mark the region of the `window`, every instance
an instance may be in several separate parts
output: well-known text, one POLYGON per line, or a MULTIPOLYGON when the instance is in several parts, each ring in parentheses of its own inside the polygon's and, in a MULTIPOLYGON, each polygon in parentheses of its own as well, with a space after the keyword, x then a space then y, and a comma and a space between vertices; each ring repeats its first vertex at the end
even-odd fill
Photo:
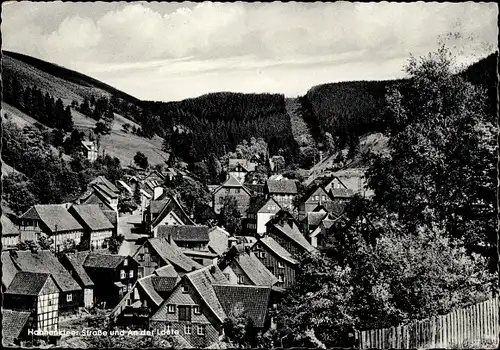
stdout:
POLYGON ((191 335, 192 333, 192 326, 188 324, 186 325, 184 325, 184 333, 187 335, 191 335))
POLYGON ((149 248, 148 247, 144 247, 144 252, 145 254, 149 254, 149 248))
POLYGON ((152 262, 156 262, 157 261, 157 257, 155 255, 151 255, 150 258, 152 262))
POLYGON ((195 305, 194 307, 193 305, 193 313, 196 315, 202 314, 201 313, 199 305, 195 305))
POLYGON ((278 262, 278 267, 282 269, 284 268, 284 266, 282 262, 278 262))
POLYGON ((267 257, 266 256, 266 252, 265 251, 261 251, 260 253, 260 257, 263 258, 267 257))
POLYGON ((72 300, 72 294, 71 293, 66 295, 66 300, 67 302, 71 302, 72 300))
POLYGON ((182 292, 184 293, 188 293, 189 290, 187 285, 183 285, 182 288, 182 292))
POLYGON ((230 278, 230 274, 228 273, 224 273, 224 276, 227 277, 225 278, 229 280, 230 278))
POLYGON ((245 280, 243 275, 238 275, 238 284, 244 284, 245 280))
POLYGON ((323 195, 321 196, 322 200, 323 201, 327 200, 326 199, 325 195, 323 195))
POLYGON ((128 298, 126 303, 129 307, 131 304, 131 300, 129 299, 128 298))
POLYGON ((125 279, 126 275, 125 276, 125 272, 122 268, 122 270, 120 270, 120 279, 125 279))
POLYGON ((205 327, 207 326, 204 325, 198 325, 197 328, 197 335, 202 336, 204 336, 206 331, 205 327))
POLYGON ((315 201, 318 201, 319 199, 319 195, 315 195, 314 198, 315 201))
POLYGON ((131 270, 129 272, 129 278, 133 278, 134 276, 134 272, 135 271, 131 270))
POLYGON ((191 321, 191 307, 189 306, 178 306, 178 320, 181 321, 191 321))
POLYGON ((123 266, 128 266, 128 259, 125 259, 123 263, 123 266))
POLYGON ((236 190, 236 193, 240 193, 240 189, 238 187, 236 190))
POLYGON ((278 282, 283 283, 284 281, 284 276, 283 274, 279 274, 278 277, 278 282))
POLYGON ((132 285, 130 282, 127 287, 127 290, 130 291, 132 290, 132 285))
POLYGON ((176 309, 175 305, 171 304, 170 303, 167 307, 167 312, 171 314, 175 314, 176 310, 176 309))
POLYGON ((142 262, 144 261, 144 254, 140 253, 142 254, 139 254, 139 261, 142 262))

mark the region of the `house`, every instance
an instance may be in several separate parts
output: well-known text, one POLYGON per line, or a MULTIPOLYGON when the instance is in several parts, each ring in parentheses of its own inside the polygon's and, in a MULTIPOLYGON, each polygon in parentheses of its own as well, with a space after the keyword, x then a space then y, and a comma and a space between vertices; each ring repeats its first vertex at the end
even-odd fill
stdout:
POLYGON ((320 206, 324 207, 325 210, 330 213, 340 214, 343 210, 345 204, 340 201, 333 199, 329 191, 326 190, 323 186, 314 184, 309 187, 309 188, 299 201, 299 220, 303 220, 307 217, 308 213, 314 212, 320 206))
POLYGON ((41 234, 53 238, 53 247, 56 251, 60 250, 66 240, 73 240, 77 246, 80 242, 83 234, 83 228, 79 222, 61 205, 48 204, 50 205, 34 205, 19 217, 19 227, 22 235, 33 237, 33 241, 37 241, 41 234))
POLYGON ((264 189, 264 194, 269 197, 273 198, 282 208, 286 208, 291 209, 293 206, 293 200, 298 193, 296 181, 285 179, 280 180, 267 180, 264 189))
POLYGON ((114 226, 108 219, 98 205, 94 204, 86 204, 82 205, 74 205, 68 210, 80 224, 83 228, 83 232, 81 248, 83 250, 94 250, 107 249, 109 239, 112 237, 114 226))
POLYGON ((114 307, 132 287, 137 279, 138 271, 138 263, 132 257, 108 254, 89 252, 83 263, 83 268, 94 284, 94 304, 98 305, 103 304, 105 308, 114 307))
POLYGON ((218 255, 219 256, 223 254, 231 245, 230 234, 225 230, 217 226, 211 228, 208 232, 209 238, 208 247, 207 245, 208 250, 218 255))
POLYGON ((58 308, 59 302, 59 290, 50 273, 39 273, 19 271, 15 276, 3 296, 3 308, 18 311, 25 311, 31 313, 28 327, 33 330, 46 331, 58 329, 59 321, 59 312, 58 308))
POLYGON ((63 255, 60 259, 61 264, 70 272, 72 277, 79 285, 83 290, 83 307, 90 308, 94 306, 94 283, 90 277, 85 270, 84 265, 83 267, 85 261, 88 256, 88 252, 75 252, 73 253, 67 253, 63 255))
POLYGON ((299 224, 288 212, 283 211, 279 213, 271 220, 266 224, 267 230, 266 235, 272 238, 288 251, 292 256, 296 256, 307 251, 311 253, 317 250, 307 241, 307 240, 299 229, 299 224))
POLYGON ((31 326, 30 318, 32 318, 32 313, 29 311, 19 311, 4 309, 2 309, 2 344, 4 347, 9 346, 23 346, 23 343, 31 339, 31 337, 28 333, 28 329, 32 329, 31 326))
POLYGON ((5 214, 1 214, 2 237, 2 249, 4 250, 9 248, 14 247, 20 242, 20 231, 19 227, 12 222, 5 214))
POLYGON ((277 212, 281 210, 281 207, 278 203, 274 198, 258 197, 253 197, 250 202, 249 208, 247 212, 247 218, 246 222, 247 226, 247 233, 251 235, 258 235, 262 236, 266 231, 266 224, 277 212))
POLYGON ((329 231, 335 222, 339 220, 341 216, 337 216, 335 217, 329 214, 327 214, 321 221, 319 225, 309 234, 309 240, 312 246, 316 248, 324 246, 327 241, 329 231))
POLYGON ((92 180, 89 184, 86 192, 77 199, 76 204, 98 204, 102 210, 109 210, 113 211, 118 212, 118 203, 120 191, 116 186, 103 176, 99 176, 92 180))
POLYGON ((216 214, 219 214, 221 209, 223 206, 225 198, 231 196, 235 198, 238 204, 238 208, 242 215, 247 211, 250 201, 251 195, 251 191, 235 178, 233 176, 229 176, 225 183, 213 190, 213 208, 216 214))
POLYGON ((158 227, 157 237, 170 238, 181 248, 184 248, 194 250, 206 250, 209 240, 208 227, 199 225, 190 225, 174 226, 164 225, 158 227))
POLYGON ((221 270, 231 284, 267 286, 271 287, 278 282, 278 279, 270 272, 250 249, 250 246, 241 245, 232 246, 229 251, 219 260, 218 265, 221 270))
POLYGON ((325 188, 329 191, 331 187, 336 188, 345 188, 352 191, 357 194, 363 197, 370 197, 374 195, 373 189, 368 188, 366 179, 364 175, 364 169, 357 169, 357 171, 342 170, 336 171, 330 174, 329 177, 326 177, 325 188))
POLYGON ((290 288, 295 283, 296 271, 298 266, 298 262, 289 252, 270 236, 266 236, 259 239, 251 248, 251 251, 257 256, 262 263, 273 275, 277 277, 278 281, 276 284, 277 287, 285 288, 290 288))
POLYGON ((93 162, 97 159, 98 155, 98 151, 97 144, 95 141, 81 141, 81 149, 83 154, 85 158, 91 162, 93 162))
POLYGON ((174 225, 178 226, 185 225, 196 225, 175 197, 166 195, 164 199, 156 200, 151 201, 149 205, 145 210, 143 214, 143 221, 146 231, 154 237, 157 237, 158 227, 166 225, 174 225))
POLYGON ((189 343, 191 347, 207 347, 217 342, 222 334, 222 326, 227 316, 225 311, 218 298, 213 286, 215 284, 227 285, 228 281, 217 266, 213 265, 188 273, 184 276, 171 294, 161 305, 155 314, 151 317, 150 326, 153 329, 164 330, 169 332, 178 331, 181 336, 189 343))
POLYGON ((16 275, 20 271, 25 272, 50 274, 59 290, 58 306, 60 319, 64 319, 70 316, 78 313, 78 308, 83 306, 83 290, 61 263, 49 250, 41 250, 39 251, 18 251, 2 252, 2 284, 4 288, 9 288, 16 275))
POLYGON ((167 266, 172 266, 177 273, 182 275, 202 267, 202 266, 186 256, 173 240, 168 241, 168 238, 151 238, 144 242, 142 246, 137 250, 133 256, 134 260, 138 262, 139 268, 138 273, 140 278, 150 275, 157 269, 167 266))
POLYGON ((311 212, 307 213, 307 217, 304 223, 304 232, 308 234, 312 233, 321 223, 328 215, 327 211, 323 208, 322 207, 319 211, 315 212, 311 212))
POLYGON ((240 183, 244 183, 245 181, 246 175, 250 172, 255 171, 255 164, 249 162, 245 159, 229 159, 229 162, 227 172, 229 175, 237 179, 240 183))
POLYGON ((127 326, 133 325, 140 326, 147 328, 150 317, 155 313, 166 298, 168 298, 175 288, 180 280, 179 275, 171 276, 165 276, 149 275, 138 279, 131 290, 124 297, 119 303, 111 312, 109 316, 116 324, 127 326))
POLYGON ((276 173, 282 170, 286 164, 285 161, 284 157, 276 155, 269 158, 269 167, 271 171, 276 173))

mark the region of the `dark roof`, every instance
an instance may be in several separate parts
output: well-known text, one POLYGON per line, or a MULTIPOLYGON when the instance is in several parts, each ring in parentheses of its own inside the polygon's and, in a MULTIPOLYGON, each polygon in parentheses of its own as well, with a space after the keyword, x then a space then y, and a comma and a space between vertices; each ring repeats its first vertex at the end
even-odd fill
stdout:
POLYGON ((88 275, 83 266, 86 259, 88 258, 89 252, 77 252, 75 253, 69 253, 65 254, 65 256, 71 266, 77 275, 80 283, 83 287, 90 287, 95 285, 88 275))
POLYGON ((108 187, 103 184, 99 183, 92 185, 95 190, 100 193, 105 195, 106 197, 114 199, 114 198, 118 198, 118 194, 115 192, 111 191, 108 187))
POLYGON ((261 210, 262 207, 270 200, 272 200, 272 198, 268 198, 263 196, 258 196, 260 197, 252 197, 250 200, 249 208, 248 209, 248 213, 256 213, 261 210))
POLYGON ((20 217, 22 218, 40 220, 48 227, 51 232, 55 232, 57 227, 57 232, 79 230, 83 230, 83 228, 73 216, 68 212, 64 206, 56 204, 49 204, 47 205, 34 205, 20 217))
POLYGON ((292 180, 283 179, 281 180, 267 180, 266 182, 267 190, 271 193, 295 194, 297 194, 297 186, 296 181, 292 180))
POLYGON ((107 217, 100 208, 99 205, 93 204, 84 204, 82 205, 75 205, 70 208, 70 212, 74 212, 84 223, 92 231, 113 229, 114 227, 107 217))
POLYGON ((170 199, 164 199, 162 200, 154 200, 150 201, 150 212, 153 214, 159 214, 164 207, 169 203, 170 199))
POLYGON ((307 219, 309 227, 310 226, 317 226, 321 223, 324 218, 328 216, 328 213, 326 212, 309 212, 307 215, 307 219))
POLYGON ((178 241, 183 242, 188 241, 209 242, 208 227, 203 225, 186 225, 180 226, 166 225, 162 225, 158 227, 158 237, 162 237, 167 238, 170 236, 174 241, 178 241))
MULTIPOLYGON (((8 251, 4 251, 1 253, 2 273, 2 284, 6 287, 8 287, 12 281, 19 270, 14 263, 10 255, 11 253, 8 251)), ((13 251, 12 251, 14 255, 17 252, 13 251)))
MULTIPOLYGON (((51 279, 51 275, 47 273, 41 273, 25 272, 20 271, 16 275, 7 289, 5 293, 11 294, 37 296, 45 285, 47 281, 51 279)), ((57 292, 57 287, 53 285, 54 289, 53 292, 57 292)))
POLYGON ((240 302, 247 314, 254 323, 255 327, 260 328, 264 327, 270 299, 271 291, 271 287, 241 285, 219 284, 214 284, 213 288, 218 299, 224 310, 227 315, 231 313, 232 309, 240 302))
POLYGON ((214 284, 227 284, 228 281, 218 267, 214 265, 211 265, 196 271, 186 274, 185 278, 189 280, 198 294, 219 320, 221 323, 227 318, 225 312, 218 299, 212 286, 214 284))
POLYGON ((113 210, 102 210, 103 213, 107 218, 112 225, 117 226, 118 218, 117 213, 113 210))
MULTIPOLYGON (((150 209, 154 209, 158 215, 152 222, 152 226, 155 227, 159 224, 168 213, 177 209, 178 211, 176 214, 181 216, 181 220, 186 224, 194 225, 194 223, 185 210, 175 197, 168 195, 164 196, 166 197, 161 197, 161 203, 155 203, 153 208, 150 209)), ((151 202, 156 202, 155 200, 151 202)))
POLYGON ((319 186, 314 183, 309 187, 307 188, 300 200, 301 202, 305 202, 306 201, 318 190, 322 190, 328 198, 326 199, 331 200, 333 200, 332 199, 330 195, 323 186, 319 186))
POLYGON ((149 296, 154 303, 158 306, 163 302, 163 299, 158 293, 155 289, 153 284, 152 279, 153 276, 147 276, 137 280, 137 282, 149 296))
POLYGON ((278 280, 262 263, 252 252, 249 253, 245 252, 239 254, 235 256, 234 261, 255 285, 262 286, 271 286, 275 284, 278 280))
POLYGON ((122 262, 128 257, 119 255, 102 253, 92 252, 88 256, 83 265, 85 267, 99 268, 114 269, 122 262))
POLYGON ((119 190, 113 183, 103 176, 99 176, 94 179, 94 180, 90 182, 91 186, 93 184, 100 184, 104 185, 107 189, 107 191, 109 191, 113 193, 117 193, 121 192, 119 190))
POLYGON ((182 250, 175 244, 175 240, 169 243, 166 238, 150 238, 145 244, 149 244, 151 248, 155 250, 160 257, 165 263, 169 263, 179 268, 185 272, 190 272, 194 269, 198 269, 202 267, 202 266, 183 254, 182 250))
POLYGON ((59 288, 64 292, 81 290, 81 288, 59 261, 49 250, 44 250, 33 253, 30 251, 17 251, 17 257, 11 257, 13 261, 21 271, 40 273, 48 273, 52 275, 52 277, 59 288))
POLYGON ((178 277, 172 277, 156 276, 152 276, 151 279, 153 286, 156 291, 160 293, 167 292, 172 292, 177 284, 177 283, 179 279, 178 277))
POLYGON ((5 309, 2 308, 2 345, 6 346, 12 344, 15 339, 20 337, 21 334, 27 323, 31 313, 27 311, 17 311, 5 309))
POLYGON ((2 214, 1 216, 1 220, 2 236, 20 235, 20 231, 17 225, 14 224, 6 215, 2 214))
POLYGON ((259 242, 265 246, 273 252, 278 256, 287 261, 293 264, 298 264, 298 261, 294 259, 290 253, 271 237, 267 236, 264 237, 259 239, 258 243, 259 242))
POLYGON ((307 240, 302 234, 295 223, 291 226, 286 219, 283 224, 277 223, 273 225, 277 230, 283 234, 290 240, 294 242, 301 247, 307 251, 310 252, 314 251, 315 249, 307 240))

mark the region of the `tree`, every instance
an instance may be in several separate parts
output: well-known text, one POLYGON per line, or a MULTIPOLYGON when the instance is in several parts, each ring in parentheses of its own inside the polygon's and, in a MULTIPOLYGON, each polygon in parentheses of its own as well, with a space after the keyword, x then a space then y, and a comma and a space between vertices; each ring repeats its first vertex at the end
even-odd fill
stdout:
POLYGON ((141 199, 142 197, 140 185, 138 182, 135 187, 133 196, 134 200, 134 202, 138 205, 140 205, 142 201, 141 199))
POLYGON ((41 250, 53 250, 54 246, 54 239, 44 235, 41 235, 38 240, 37 243, 41 250))
POLYGON ((97 122, 94 128, 94 133, 96 134, 100 134, 105 135, 110 134, 111 130, 109 127, 109 126, 102 122, 97 122))
POLYGON ((134 157, 134 163, 138 166, 144 169, 147 169, 149 165, 147 156, 140 152, 137 152, 135 156, 134 157))
POLYGON ((225 339, 229 346, 248 347, 255 347, 257 344, 257 332, 252 319, 248 315, 241 302, 237 302, 232 308, 223 324, 225 339))
POLYGON ((491 117, 486 112, 486 95, 483 89, 473 86, 455 73, 456 63, 446 47, 441 47, 438 52, 420 59, 410 58, 406 71, 410 77, 405 85, 393 90, 387 97, 387 106, 395 124, 386 132, 391 138, 389 142, 390 155, 373 155, 373 162, 367 174, 369 185, 374 189, 376 201, 399 216, 399 222, 411 231, 421 226, 436 227, 443 230, 447 235, 462 239, 467 248, 476 251, 482 251, 492 259, 491 267, 495 269, 498 256, 496 252, 496 216, 497 204, 495 192, 496 180, 495 129, 491 123, 491 117))
POLYGON ((16 215, 20 215, 27 211, 30 207, 36 203, 35 195, 30 190, 31 185, 28 179, 24 175, 13 173, 3 177, 2 183, 3 191, 2 196, 8 206, 16 215))
POLYGON ((220 225, 226 227, 229 232, 234 234, 240 231, 241 227, 241 220, 242 216, 238 206, 238 203, 235 197, 231 196, 226 196, 223 201, 222 207, 220 211, 219 220, 220 225))
POLYGON ((81 103, 80 108, 80 112, 85 115, 89 117, 90 117, 92 112, 91 111, 89 101, 87 97, 85 97, 83 102, 81 103))
POLYGON ((124 236, 122 235, 117 235, 119 236, 114 236, 110 238, 108 246, 108 248, 111 254, 117 254, 121 245, 124 240, 124 236))

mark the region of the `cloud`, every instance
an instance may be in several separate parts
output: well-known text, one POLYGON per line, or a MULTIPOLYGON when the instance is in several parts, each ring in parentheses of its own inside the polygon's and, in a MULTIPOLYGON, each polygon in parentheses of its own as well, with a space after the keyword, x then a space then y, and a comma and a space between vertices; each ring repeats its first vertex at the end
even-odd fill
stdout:
MULTIPOLYGON (((481 54, 497 47, 497 24, 498 6, 494 3, 386 3, 353 3, 349 2, 319 3, 276 2, 268 3, 146 3, 105 2, 87 3, 38 3, 20 2, 4 7, 2 17, 3 44, 6 49, 29 54, 93 75, 108 77, 118 74, 114 79, 125 85, 126 75, 140 79, 153 79, 155 75, 170 79, 217 72, 221 75, 219 91, 224 89, 225 75, 230 76, 229 70, 245 75, 254 83, 258 84, 248 75, 251 71, 262 81, 267 81, 263 71, 277 72, 287 69, 294 84, 299 84, 298 73, 307 75, 307 69, 317 66, 314 76, 331 65, 328 71, 341 75, 338 67, 356 66, 357 62, 400 62, 410 54, 421 55, 436 49, 439 36, 451 32, 461 32, 461 37, 447 41, 464 55, 481 54)), ((392 75, 399 74, 401 67, 393 67, 392 75)), ((277 78, 273 76, 272 82, 260 85, 274 85, 277 78)), ((283 88, 287 90, 287 80, 284 74, 283 88)))

